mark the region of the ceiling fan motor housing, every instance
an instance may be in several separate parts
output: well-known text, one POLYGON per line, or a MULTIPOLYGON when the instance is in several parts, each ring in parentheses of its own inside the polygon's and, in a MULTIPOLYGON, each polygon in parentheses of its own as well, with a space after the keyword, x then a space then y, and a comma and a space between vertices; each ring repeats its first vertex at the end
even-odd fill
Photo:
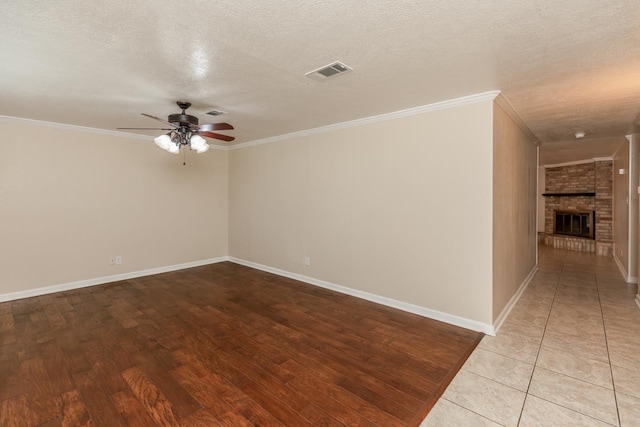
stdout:
POLYGON ((198 118, 194 116, 186 114, 172 114, 168 116, 168 121, 175 124, 182 126, 198 126, 199 122, 198 118))
POLYGON ((194 116, 186 114, 186 110, 191 106, 191 103, 183 101, 177 101, 176 103, 181 110, 183 111, 179 114, 173 114, 168 116, 168 121, 174 124, 178 125, 182 127, 188 127, 197 126, 199 123, 199 119, 194 116))

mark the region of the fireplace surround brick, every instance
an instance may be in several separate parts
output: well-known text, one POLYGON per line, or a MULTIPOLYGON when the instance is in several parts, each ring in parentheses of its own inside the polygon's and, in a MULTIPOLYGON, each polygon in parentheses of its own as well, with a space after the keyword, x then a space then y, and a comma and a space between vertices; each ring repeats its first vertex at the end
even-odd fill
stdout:
POLYGON ((613 240, 613 223, 612 219, 613 201, 613 161, 598 161, 589 163, 548 168, 545 172, 545 193, 580 193, 595 192, 595 196, 551 196, 545 197, 545 244, 557 248, 595 253, 599 255, 612 256, 613 240), (555 210, 562 211, 585 212, 595 211, 595 240, 568 236, 554 235, 554 214, 555 210))

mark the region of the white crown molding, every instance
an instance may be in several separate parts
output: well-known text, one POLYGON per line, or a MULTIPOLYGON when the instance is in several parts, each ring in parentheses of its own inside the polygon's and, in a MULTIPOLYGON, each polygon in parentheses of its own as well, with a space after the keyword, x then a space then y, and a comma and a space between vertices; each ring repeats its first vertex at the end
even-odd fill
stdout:
POLYGON ((552 164, 540 165, 545 168, 551 168, 576 165, 605 161, 612 161, 615 159, 612 157, 594 157, 596 158, 586 159, 580 160, 562 163, 552 164))
POLYGON ((511 104, 503 94, 500 93, 499 92, 494 102, 498 106, 510 117, 535 145, 540 145, 538 139, 522 119, 511 104))
POLYGON ((153 137, 146 135, 134 134, 132 133, 88 127, 66 124, 31 119, 7 116, 0 116, 0 121, 36 126, 47 127, 56 129, 69 130, 73 131, 105 135, 152 141, 153 137))
MULTIPOLYGON (((147 135, 143 135, 119 131, 80 126, 67 124, 44 121, 24 118, 0 115, 0 122, 4 122, 22 124, 32 126, 48 127, 49 128, 65 130, 95 134, 111 136, 142 140, 152 142, 154 137, 147 135)), ((227 151, 229 147, 213 144, 209 144, 212 149, 227 151)))
POLYGON ((630 144, 631 142, 631 141, 628 136, 625 136, 621 141, 620 145, 618 146, 611 157, 613 159, 617 156, 619 151, 624 148, 625 144, 625 141, 629 140, 628 141, 630 144))
POLYGON ((22 291, 0 294, 0 302, 10 301, 18 299, 26 298, 70 290, 88 287, 107 283, 168 272, 228 261, 228 256, 220 257, 185 263, 119 274, 56 285, 44 287, 22 291))
MULTIPOLYGON (((501 91, 495 90, 453 99, 369 117, 334 124, 251 141, 229 146, 210 144, 211 149, 224 151, 240 149, 310 135, 321 133, 399 118, 466 105, 495 100, 501 91)), ((152 136, 136 134, 125 132, 87 127, 15 117, 0 115, 0 121, 16 123, 97 134, 129 138, 149 141, 154 140, 152 136)), ((515 116, 521 121, 514 111, 515 116)))
POLYGON ((498 332, 500 328, 510 313, 513 309, 523 293, 537 272, 539 267, 536 264, 532 269, 528 275, 521 284, 516 292, 512 297, 500 314, 494 323, 493 329, 495 330, 493 335, 498 332))
POLYGON ((236 150, 295 138, 338 130, 373 123, 431 112, 465 105, 469 105, 481 102, 494 100, 500 93, 500 91, 491 91, 482 93, 435 103, 411 108, 389 113, 329 125, 290 133, 233 145, 228 147, 229 150, 236 150))
POLYGON ((491 335, 495 335, 494 327, 492 325, 434 310, 404 302, 358 290, 302 275, 271 267, 245 260, 233 257, 229 257, 229 261, 252 268, 264 271, 281 276, 348 295, 404 311, 457 326, 491 335))
POLYGON ((541 165, 544 169, 551 168, 567 166, 577 165, 590 163, 594 163, 596 161, 593 159, 583 159, 585 160, 581 160, 568 162, 553 164, 541 165))

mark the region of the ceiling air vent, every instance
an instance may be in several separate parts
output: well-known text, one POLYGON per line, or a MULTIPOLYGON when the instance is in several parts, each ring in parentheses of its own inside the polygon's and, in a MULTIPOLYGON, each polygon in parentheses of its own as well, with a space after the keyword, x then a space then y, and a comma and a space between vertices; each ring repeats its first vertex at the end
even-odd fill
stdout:
POLYGON ((338 61, 337 61, 330 64, 306 73, 305 75, 318 80, 322 81, 339 75, 353 70, 352 68, 338 61))
POLYGON ((218 110, 212 110, 210 111, 205 113, 206 115, 215 116, 213 117, 221 115, 226 114, 226 112, 218 110))

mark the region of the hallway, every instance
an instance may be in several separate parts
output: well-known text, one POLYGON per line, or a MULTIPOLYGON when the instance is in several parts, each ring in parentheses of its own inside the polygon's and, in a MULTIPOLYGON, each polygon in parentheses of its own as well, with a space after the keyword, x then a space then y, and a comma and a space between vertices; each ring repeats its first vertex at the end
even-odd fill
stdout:
POLYGON ((421 426, 609 426, 640 427, 640 310, 634 301, 637 286, 624 283, 613 258, 539 246, 539 270, 495 338, 486 336, 467 361, 421 426))

